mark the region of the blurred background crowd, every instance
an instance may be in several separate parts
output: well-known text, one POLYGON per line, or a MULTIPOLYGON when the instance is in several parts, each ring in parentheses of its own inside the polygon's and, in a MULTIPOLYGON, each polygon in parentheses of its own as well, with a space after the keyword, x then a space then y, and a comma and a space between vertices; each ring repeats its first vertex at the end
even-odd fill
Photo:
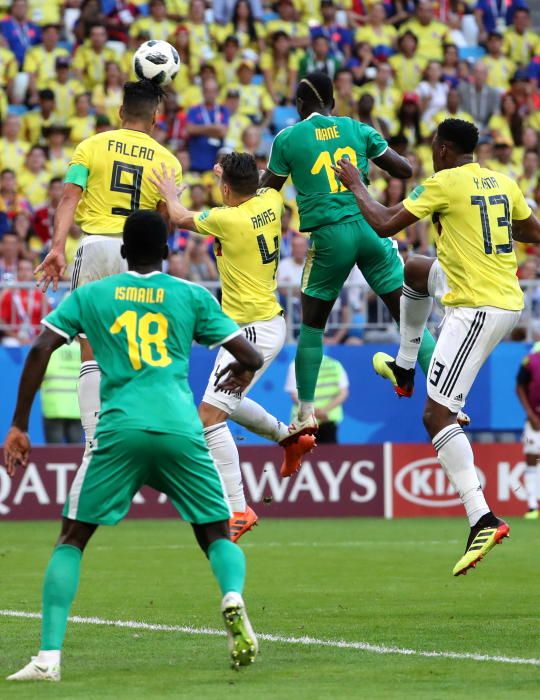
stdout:
MULTIPOLYGON (((178 49, 182 67, 167 92, 153 136, 173 151, 181 162, 189 189, 183 194, 185 204, 198 211, 221 202, 211 168, 221 153, 236 149, 252 153, 264 169, 275 133, 297 119, 293 96, 299 79, 308 72, 321 69, 334 79, 336 99, 335 113, 371 124, 389 140, 393 148, 410 158, 415 173, 409 182, 388 178, 373 168, 370 191, 389 207, 398 202, 432 171, 430 143, 436 125, 449 116, 475 121, 481 132, 477 161, 516 179, 534 210, 540 209, 540 186, 538 181, 540 122, 540 40, 525 0, 401 0, 378 2, 367 0, 132 0, 15 0, 10 4, 0 0, 0 329, 4 345, 26 344, 32 339, 42 315, 59 299, 31 288, 33 267, 48 251, 55 211, 62 191, 62 180, 76 144, 94 133, 118 127, 123 81, 134 78, 131 57, 140 44, 151 38, 167 40, 178 49)), ((370 294, 359 272, 355 270, 331 316, 326 343, 357 343, 388 336, 388 319, 370 294)), ((298 316, 298 287, 308 244, 299 232, 294 188, 288 183, 284 189, 283 244, 278 283, 294 337, 298 316)), ((169 274, 206 284, 220 294, 211 241, 179 230, 170 235, 169 274)), ((434 254, 435 234, 430 222, 421 222, 396 236, 402 255, 434 254)), ((519 273, 528 289, 528 309, 540 317, 540 295, 528 281, 539 278, 538 251, 517 243, 519 273)), ((82 231, 74 225, 68 243, 67 262, 72 262, 82 231)))

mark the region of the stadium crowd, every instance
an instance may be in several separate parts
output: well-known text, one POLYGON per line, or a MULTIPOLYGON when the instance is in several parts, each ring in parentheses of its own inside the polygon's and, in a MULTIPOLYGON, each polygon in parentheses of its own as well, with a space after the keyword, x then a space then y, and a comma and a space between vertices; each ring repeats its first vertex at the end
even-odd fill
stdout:
MULTIPOLYGON (((481 131, 477 160, 516 179, 534 209, 540 209, 539 161, 540 151, 540 39, 531 26, 530 12, 524 0, 401 0, 378 2, 367 0, 167 0, 66 0, 15 0, 10 5, 0 0, 0 209, 0 319, 4 344, 29 343, 42 314, 58 300, 33 289, 11 289, 10 282, 32 282, 32 269, 48 250, 55 211, 62 193, 62 180, 76 144, 93 133, 118 128, 123 81, 134 78, 131 59, 138 46, 151 38, 167 40, 177 48, 181 59, 180 71, 168 89, 153 136, 179 156, 189 188, 183 196, 191 209, 201 210, 220 202, 212 167, 221 154, 235 149, 253 153, 260 168, 265 168, 274 134, 297 119, 293 98, 298 80, 313 69, 327 72, 335 83, 336 113, 364 121, 379 130, 399 153, 406 154, 413 166, 412 180, 387 179, 373 167, 371 189, 385 205, 395 204, 432 171, 430 141, 436 126, 450 115, 475 122, 481 131)), ((178 229, 170 236, 169 274, 198 282, 215 283, 218 277, 211 242, 178 229)), ((358 272, 336 306, 327 335, 327 343, 362 343, 361 324, 374 302, 358 272)), ((283 245, 278 284, 284 296, 288 285, 298 286, 308 242, 299 232, 294 188, 284 187, 283 245)), ((431 223, 420 222, 397 236, 401 254, 434 253, 435 234, 431 223)), ((538 251, 516 243, 521 277, 528 280, 539 278, 538 251)), ((71 263, 83 232, 73 225, 66 251, 71 263)), ((298 313, 295 295, 286 302, 294 315, 298 313)))

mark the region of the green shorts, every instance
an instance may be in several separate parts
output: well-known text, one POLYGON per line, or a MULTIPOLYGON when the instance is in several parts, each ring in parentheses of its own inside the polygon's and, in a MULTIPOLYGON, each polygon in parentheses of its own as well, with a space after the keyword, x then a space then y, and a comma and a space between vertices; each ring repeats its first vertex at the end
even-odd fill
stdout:
POLYGON ((388 238, 380 238, 364 219, 360 218, 319 228, 311 233, 309 250, 302 278, 302 292, 319 299, 331 301, 338 297, 347 278, 353 267, 357 265, 371 288, 377 295, 381 296, 401 287, 403 283, 403 263, 392 240, 388 238))
POLYGON ((228 520, 231 514, 218 472, 209 453, 202 434, 180 435, 128 429, 121 432, 98 432, 94 449, 84 458, 72 484, 63 512, 64 517, 84 522, 102 525, 114 525, 123 519, 129 511, 133 497, 142 486, 147 485, 168 495, 183 519, 191 523, 200 524, 228 520))

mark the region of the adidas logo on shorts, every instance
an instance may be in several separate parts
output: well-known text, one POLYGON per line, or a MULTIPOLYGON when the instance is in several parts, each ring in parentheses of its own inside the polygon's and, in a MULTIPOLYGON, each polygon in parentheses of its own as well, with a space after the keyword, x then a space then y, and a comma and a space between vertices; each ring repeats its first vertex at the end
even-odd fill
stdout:
POLYGON ((421 337, 418 337, 413 339, 409 342, 416 344, 420 344, 421 342, 421 337))

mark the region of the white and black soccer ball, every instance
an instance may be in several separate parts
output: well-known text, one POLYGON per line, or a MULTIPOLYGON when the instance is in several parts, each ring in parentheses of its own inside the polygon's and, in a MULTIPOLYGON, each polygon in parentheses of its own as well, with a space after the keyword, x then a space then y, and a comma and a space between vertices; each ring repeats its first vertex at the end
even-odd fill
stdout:
POLYGON ((133 68, 136 75, 139 79, 146 79, 151 80, 162 86, 167 84, 172 81, 178 72, 180 65, 180 60, 178 52, 172 45, 165 41, 161 40, 149 40, 141 45, 134 54, 133 61, 133 68))

